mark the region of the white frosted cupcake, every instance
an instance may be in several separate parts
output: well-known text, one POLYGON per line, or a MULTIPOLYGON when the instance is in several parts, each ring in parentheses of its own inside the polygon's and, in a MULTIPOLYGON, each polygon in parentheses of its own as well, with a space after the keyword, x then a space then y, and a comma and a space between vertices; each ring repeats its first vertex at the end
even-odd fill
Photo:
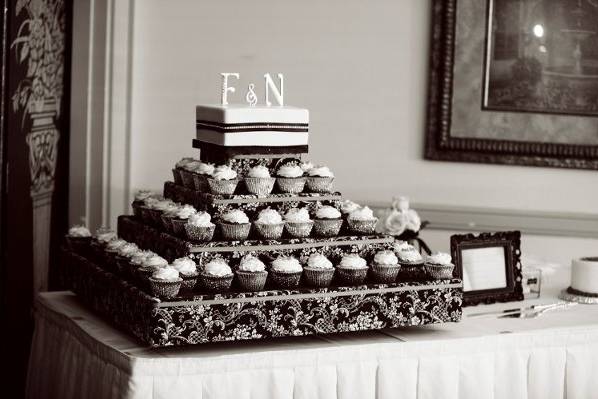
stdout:
POLYGON ((140 250, 133 254, 129 260, 129 269, 127 275, 131 281, 134 281, 138 278, 137 273, 138 269, 142 266, 147 259, 151 257, 157 255, 153 252, 148 250, 140 250))
POLYGON ((179 207, 176 212, 175 217, 171 219, 174 234, 180 237, 186 237, 186 233, 185 226, 188 222, 189 218, 194 215, 197 214, 197 210, 191 205, 186 204, 179 207))
POLYGON ((368 267, 366 260, 356 254, 349 254, 343 256, 336 269, 336 274, 341 283, 352 285, 362 284, 367 276, 368 267))
POLYGON ((197 242, 204 242, 211 241, 213 237, 215 229, 215 224, 211 222, 211 216, 206 212, 202 211, 192 215, 189 217, 187 222, 184 227, 189 240, 197 242))
POLYGON ((341 202, 341 207, 340 209, 343 216, 346 217, 353 212, 361 208, 361 206, 357 203, 350 200, 345 200, 341 202))
POLYGON ((213 164, 208 163, 200 162, 195 168, 193 172, 194 186, 196 191, 203 192, 209 192, 209 186, 207 180, 209 178, 213 175, 215 168, 213 164))
POLYGON ((149 278, 159 269, 167 267, 168 263, 165 259, 158 255, 154 255, 152 256, 148 256, 143 263, 137 270, 138 282, 141 288, 145 289, 149 288, 149 278))
POLYGON ((117 238, 117 234, 113 230, 103 227, 97 229, 92 237, 90 246, 91 250, 91 254, 93 259, 97 264, 102 265, 106 260, 105 248, 108 242, 112 240, 117 238))
POLYGON ((308 258, 307 266, 303 268, 306 284, 313 287, 328 287, 330 284, 334 275, 334 268, 332 263, 323 254, 315 253, 308 258))
POLYGON ((173 220, 177 218, 177 214, 181 206, 175 203, 170 203, 165 206, 162 210, 161 216, 162 225, 165 231, 169 233, 174 233, 173 220))
POLYGON ((89 249, 92 239, 91 233, 88 228, 82 225, 75 225, 70 228, 67 235, 66 234, 66 239, 68 246, 71 250, 80 254, 85 255, 89 249))
POLYGON ((120 274, 125 277, 130 277, 130 261, 132 257, 140 251, 139 247, 134 243, 128 242, 119 248, 115 257, 117 269, 120 274))
POLYGON ((211 177, 208 177, 207 180, 211 193, 215 195, 231 195, 235 192, 238 182, 237 174, 230 166, 226 165, 220 165, 215 168, 211 177))
POLYGON ((116 239, 112 240, 107 243, 104 249, 104 262, 107 270, 114 273, 118 272, 117 258, 119 250, 123 246, 128 242, 122 239, 118 238, 116 239))
POLYGON ((424 265, 425 270, 428 275, 435 279, 448 279, 453 277, 454 264, 452 262, 451 254, 439 252, 436 252, 426 257, 424 265))
POLYGON ((398 258, 401 268, 400 274, 404 280, 420 279, 425 277, 424 260, 421 254, 412 246, 406 242, 402 241, 398 241, 392 246, 398 258))
POLYGON ((378 221, 378 218, 374 216, 373 211, 368 207, 366 206, 353 211, 348 215, 347 220, 347 224, 349 229, 352 233, 361 234, 373 234, 375 231, 376 225, 378 221))
POLYGON ((284 217, 285 223, 285 227, 288 235, 294 238, 304 238, 309 236, 313 227, 314 222, 310 218, 308 210, 304 208, 292 208, 287 211, 284 217))
POLYGON ((239 241, 247 239, 250 233, 251 225, 247 216, 244 212, 238 209, 234 209, 222 215, 218 223, 221 233, 223 239, 226 240, 239 241))
POLYGON ((371 269, 372 276, 374 281, 382 283, 390 283, 395 282, 396 279, 401 267, 397 257, 393 251, 389 250, 383 250, 377 252, 374 257, 371 269))
POLYGON ((185 157, 176 163, 175 167, 172 171, 175 184, 180 185, 184 185, 182 175, 182 171, 186 165, 195 160, 191 157, 185 157))
POLYGON ((329 206, 321 206, 316 211, 314 221, 314 231, 317 236, 324 237, 332 237, 337 236, 342 226, 343 220, 342 222, 341 213, 335 207, 329 206))
POLYGON ((164 199, 156 201, 150 210, 150 214, 153 221, 153 225, 158 227, 162 227, 163 225, 162 215, 167 211, 171 210, 179 205, 175 203, 169 199, 164 199))
POLYGON ((236 273, 238 282, 241 289, 251 291, 259 291, 263 290, 267 279, 268 273, 266 270, 265 264, 256 257, 251 255, 247 255, 242 258, 236 273))
POLYGON ((178 169, 182 179, 183 185, 187 188, 194 190, 195 189, 194 174, 196 169, 201 163, 201 161, 193 159, 183 165, 180 169, 178 169))
POLYGON ((212 292, 221 292, 229 290, 234 277, 232 270, 225 260, 218 258, 211 261, 204 266, 203 270, 200 274, 200 283, 205 290, 212 292))
POLYGON ((303 269, 301 265, 297 259, 291 256, 280 256, 271 263, 270 275, 273 283, 276 287, 285 289, 289 288, 293 288, 299 285, 303 269))
POLYGON ((197 283, 199 274, 196 265, 194 261, 188 257, 176 258, 172 263, 171 267, 177 270, 182 280, 181 290, 188 291, 192 291, 195 287, 197 283))
POLYGON ((296 194, 303 191, 306 183, 306 178, 304 177, 304 173, 300 166, 296 164, 285 164, 278 169, 276 173, 276 184, 279 190, 284 193, 296 194))
POLYGON ((180 291, 183 280, 179 275, 178 271, 171 267, 167 266, 162 268, 157 269, 149 278, 150 287, 153 294, 158 297, 166 299, 170 299, 176 297, 180 291))
POLYGON ((307 184, 308 191, 313 192, 331 192, 333 187, 334 174, 332 172, 328 167, 324 166, 311 167, 308 171, 307 184))
POLYGON ((144 204, 144 200, 154 195, 153 194, 152 192, 148 190, 140 190, 135 193, 134 198, 134 199, 131 206, 132 206, 134 216, 135 216, 141 219, 142 218, 141 209, 141 208, 144 204))
POLYGON ((258 165, 249 169, 248 173, 244 180, 248 193, 254 194, 260 197, 266 196, 272 192, 274 185, 276 179, 270 176, 268 168, 262 165, 258 165))
POLYGON ((277 211, 270 208, 267 208, 260 211, 257 218, 254 222, 255 229, 260 238, 268 240, 277 240, 281 238, 283 232, 284 224, 282 217, 277 211))

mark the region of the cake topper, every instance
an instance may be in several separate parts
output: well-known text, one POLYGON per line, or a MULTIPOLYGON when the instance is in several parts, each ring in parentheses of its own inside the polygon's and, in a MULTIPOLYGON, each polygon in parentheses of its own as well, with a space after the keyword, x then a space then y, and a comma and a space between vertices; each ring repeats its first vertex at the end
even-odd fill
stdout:
MULTIPOLYGON (((280 73, 277 74, 279 83, 279 87, 277 87, 269 73, 264 74, 265 86, 265 102, 268 107, 273 105, 270 99, 270 91, 279 106, 284 106, 284 75, 280 73)), ((229 77, 233 77, 237 79, 241 78, 239 73, 221 73, 222 78, 221 101, 222 106, 228 105, 228 93, 235 93, 236 88, 228 85, 229 77)), ((250 106, 254 106, 257 104, 258 100, 257 96, 254 90, 255 86, 252 82, 251 84, 249 84, 245 99, 250 106)))

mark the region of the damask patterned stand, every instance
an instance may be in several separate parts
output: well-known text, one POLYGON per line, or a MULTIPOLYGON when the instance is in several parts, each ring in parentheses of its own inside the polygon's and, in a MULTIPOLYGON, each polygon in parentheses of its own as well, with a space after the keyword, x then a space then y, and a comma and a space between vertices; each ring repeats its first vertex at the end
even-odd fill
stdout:
POLYGON ((239 292, 211 295, 194 294, 180 297, 170 301, 161 301, 95 264, 88 258, 64 249, 63 265, 73 290, 85 303, 108 318, 115 324, 147 344, 156 347, 188 345, 224 341, 251 340, 278 337, 299 336, 354 331, 359 331, 460 321, 462 297, 461 281, 457 279, 404 282, 389 284, 371 284, 349 287, 334 287, 323 289, 270 290, 254 293, 239 292))

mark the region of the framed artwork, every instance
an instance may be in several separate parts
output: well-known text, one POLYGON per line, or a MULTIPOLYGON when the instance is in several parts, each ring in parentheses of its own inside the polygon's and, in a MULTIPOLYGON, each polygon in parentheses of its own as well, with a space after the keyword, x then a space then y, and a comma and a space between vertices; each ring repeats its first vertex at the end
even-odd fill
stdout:
POLYGON ((598 0, 433 0, 433 5, 428 115, 425 157, 432 160, 493 163, 588 169, 598 169, 598 0))
POLYGON ((515 231, 507 232, 455 235, 451 236, 451 253, 455 268, 455 275, 463 280, 463 306, 475 305, 485 303, 519 301, 524 299, 522 285, 522 274, 520 258, 520 231, 515 231))

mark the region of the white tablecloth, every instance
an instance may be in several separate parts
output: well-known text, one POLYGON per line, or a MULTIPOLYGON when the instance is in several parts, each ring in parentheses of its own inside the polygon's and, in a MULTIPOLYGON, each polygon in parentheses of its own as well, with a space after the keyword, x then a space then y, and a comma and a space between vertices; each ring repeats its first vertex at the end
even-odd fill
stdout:
POLYGON ((563 311, 556 311, 535 319, 469 318, 467 314, 484 310, 511 308, 534 303, 548 303, 556 300, 557 287, 548 288, 540 300, 467 308, 462 323, 361 333, 227 344, 212 344, 194 347, 162 349, 158 350, 140 346, 134 339, 115 329, 82 306, 70 292, 42 293, 36 303, 36 320, 28 382, 28 397, 79 398, 201 398, 205 399, 330 398, 390 398, 411 399, 470 398, 517 399, 522 398, 555 399, 598 398, 598 306, 582 305, 563 311))

